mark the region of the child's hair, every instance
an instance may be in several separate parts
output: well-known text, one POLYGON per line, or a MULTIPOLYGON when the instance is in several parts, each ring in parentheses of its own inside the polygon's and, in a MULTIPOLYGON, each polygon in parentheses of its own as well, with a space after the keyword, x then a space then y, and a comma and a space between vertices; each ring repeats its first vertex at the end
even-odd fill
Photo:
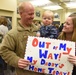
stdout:
POLYGON ((53 20, 54 18, 54 13, 52 11, 46 10, 48 11, 44 11, 42 17, 46 14, 44 13, 49 13, 53 20))

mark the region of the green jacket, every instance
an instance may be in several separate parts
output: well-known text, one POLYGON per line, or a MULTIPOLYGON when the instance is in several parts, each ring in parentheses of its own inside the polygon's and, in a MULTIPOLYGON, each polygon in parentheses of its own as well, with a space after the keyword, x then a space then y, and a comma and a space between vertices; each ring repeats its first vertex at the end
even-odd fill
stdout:
POLYGON ((17 26, 17 27, 9 31, 7 34, 4 38, 4 39, 0 48, 0 54, 5 61, 5 62, 14 67, 15 67, 17 75, 31 75, 29 74, 34 75, 40 75, 40 73, 31 72, 31 70, 29 73, 29 71, 18 68, 18 61, 20 58, 24 58, 25 51, 26 49, 26 45, 28 36, 35 36, 36 35, 37 27, 36 29, 34 25, 33 25, 26 27, 26 30, 22 25, 21 26, 19 22, 17 26))

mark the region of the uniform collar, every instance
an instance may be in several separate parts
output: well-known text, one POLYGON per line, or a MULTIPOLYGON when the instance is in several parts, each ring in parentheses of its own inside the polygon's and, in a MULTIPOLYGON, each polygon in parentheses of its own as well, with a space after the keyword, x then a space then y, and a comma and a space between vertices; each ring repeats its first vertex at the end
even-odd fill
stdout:
POLYGON ((17 30, 18 29, 20 31, 28 31, 26 30, 30 31, 30 28, 33 26, 31 25, 25 28, 23 25, 22 26, 20 22, 18 22, 17 30))

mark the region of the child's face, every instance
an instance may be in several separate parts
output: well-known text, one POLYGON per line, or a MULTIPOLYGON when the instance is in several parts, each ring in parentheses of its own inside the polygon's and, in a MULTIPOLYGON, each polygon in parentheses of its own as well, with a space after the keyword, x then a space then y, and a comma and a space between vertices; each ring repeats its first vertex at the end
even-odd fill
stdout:
POLYGON ((43 24, 47 26, 48 25, 52 24, 53 20, 52 16, 48 13, 45 13, 42 18, 42 20, 43 24))

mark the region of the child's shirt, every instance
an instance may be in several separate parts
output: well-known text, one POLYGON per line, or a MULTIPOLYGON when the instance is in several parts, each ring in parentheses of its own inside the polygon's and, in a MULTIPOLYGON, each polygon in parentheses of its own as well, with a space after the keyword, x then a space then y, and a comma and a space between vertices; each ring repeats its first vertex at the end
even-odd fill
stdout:
POLYGON ((56 39, 58 36, 58 31, 55 26, 51 25, 47 25, 49 26, 42 26, 38 32, 39 34, 40 32, 40 37, 51 38, 56 39))

